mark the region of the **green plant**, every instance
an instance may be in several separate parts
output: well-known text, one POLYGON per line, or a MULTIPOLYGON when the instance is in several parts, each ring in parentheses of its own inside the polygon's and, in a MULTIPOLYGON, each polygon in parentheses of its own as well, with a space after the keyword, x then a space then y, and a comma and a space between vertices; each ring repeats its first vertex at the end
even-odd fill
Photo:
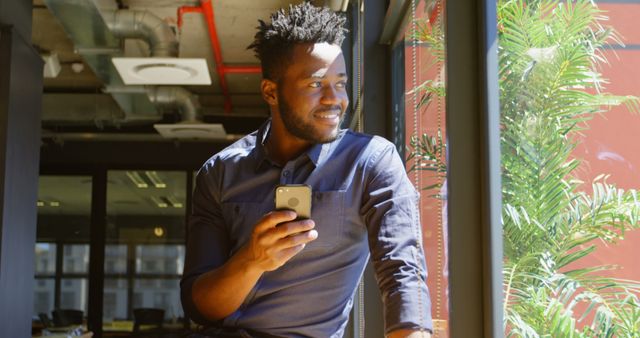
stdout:
MULTIPOLYGON (((590 191, 574 174, 582 161, 573 154, 581 130, 588 128, 587 122, 596 114, 605 114, 612 106, 624 104, 633 112, 639 111, 639 101, 637 97, 611 95, 603 92, 604 80, 598 72, 598 66, 607 62, 601 52, 608 42, 620 43, 613 30, 602 23, 607 19, 594 3, 586 1, 531 0, 498 0, 501 135, 504 259, 504 329, 507 337, 640 337, 640 283, 606 277, 612 266, 595 266, 578 269, 571 266, 596 250, 595 241, 613 243, 624 238, 625 232, 639 227, 640 203, 635 190, 624 191, 607 182, 608 175, 601 175, 592 182, 590 191)), ((444 143, 433 143, 434 137, 423 136, 410 144, 414 169, 429 169, 441 174, 444 143)), ((416 38, 425 41, 439 41, 426 35, 436 31, 422 29, 416 38)), ((429 97, 429 85, 414 90, 421 91, 421 97, 429 97)), ((429 104, 429 100, 420 100, 423 106, 429 104)))

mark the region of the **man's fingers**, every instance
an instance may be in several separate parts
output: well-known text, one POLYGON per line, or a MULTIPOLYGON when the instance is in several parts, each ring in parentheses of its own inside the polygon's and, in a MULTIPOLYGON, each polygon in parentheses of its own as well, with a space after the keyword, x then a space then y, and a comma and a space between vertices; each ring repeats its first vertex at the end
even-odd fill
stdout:
POLYGON ((279 223, 288 222, 294 220, 297 216, 295 212, 288 210, 277 210, 268 213, 259 221, 255 228, 255 233, 261 233, 267 231, 272 228, 276 227, 279 223))
POLYGON ((288 236, 279 240, 276 245, 277 245, 279 249, 283 250, 287 250, 291 248, 294 248, 300 245, 304 245, 314 240, 318 237, 318 232, 315 230, 311 230, 299 233, 294 235, 288 236))
POLYGON ((313 229, 315 226, 315 222, 309 218, 304 220, 296 221, 292 222, 288 222, 281 224, 276 228, 274 230, 279 238, 283 238, 292 235, 313 229))
POLYGON ((284 262, 286 262, 303 250, 306 244, 302 243, 304 244, 299 244, 289 248, 282 250, 283 258, 284 258, 284 262))

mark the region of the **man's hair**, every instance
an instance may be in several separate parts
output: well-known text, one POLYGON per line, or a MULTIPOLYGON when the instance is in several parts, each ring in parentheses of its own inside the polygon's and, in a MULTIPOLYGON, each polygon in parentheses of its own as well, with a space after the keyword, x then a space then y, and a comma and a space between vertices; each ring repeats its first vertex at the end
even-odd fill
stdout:
POLYGON ((316 7, 306 1, 297 5, 290 5, 288 13, 281 9, 271 15, 271 23, 267 24, 263 20, 259 20, 258 32, 256 33, 254 41, 248 48, 254 50, 262 65, 263 78, 278 81, 284 70, 286 63, 290 60, 294 45, 305 43, 327 43, 337 45, 341 45, 347 30, 343 28, 346 18, 325 7, 316 7))

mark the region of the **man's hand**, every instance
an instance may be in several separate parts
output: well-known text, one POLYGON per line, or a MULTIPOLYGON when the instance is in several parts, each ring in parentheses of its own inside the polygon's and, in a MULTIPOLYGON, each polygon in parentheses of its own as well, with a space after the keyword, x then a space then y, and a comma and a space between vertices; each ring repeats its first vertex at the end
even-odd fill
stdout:
POLYGON ((256 283, 264 271, 274 270, 281 266, 302 250, 307 243, 317 238, 318 234, 314 229, 315 223, 311 220, 303 220, 295 221, 296 213, 292 211, 274 211, 265 215, 255 226, 250 240, 222 266, 199 276, 193 284, 192 293, 193 302, 201 313, 210 320, 218 320, 224 318, 237 310, 256 283))
POLYGON ((274 211, 267 214, 257 223, 254 229, 250 240, 243 249, 250 264, 262 271, 271 271, 276 269, 283 265, 302 250, 306 244, 316 239, 318 236, 317 230, 312 230, 315 226, 313 220, 308 219, 295 221, 296 213, 292 211, 284 210, 280 211, 274 211))
POLYGON ((413 330, 406 329, 402 329, 400 330, 396 330, 387 335, 387 338, 431 338, 431 334, 429 332, 425 331, 413 330))

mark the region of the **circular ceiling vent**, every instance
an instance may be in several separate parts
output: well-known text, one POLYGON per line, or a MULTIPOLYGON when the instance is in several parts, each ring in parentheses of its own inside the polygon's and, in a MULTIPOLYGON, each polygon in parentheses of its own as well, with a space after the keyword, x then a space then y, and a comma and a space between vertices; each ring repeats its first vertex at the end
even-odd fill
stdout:
POLYGON ((169 58, 112 58, 112 62, 126 85, 210 85, 211 81, 206 61, 205 59, 169 58))
POLYGON ((184 66, 172 63, 151 63, 136 66, 132 68, 134 75, 143 80, 154 82, 164 81, 167 77, 178 81, 186 81, 198 74, 197 70, 184 66))
POLYGON ((175 124, 154 124, 154 128, 165 138, 176 139, 226 139, 227 135, 225 130, 222 124, 192 123, 179 123, 175 124))

